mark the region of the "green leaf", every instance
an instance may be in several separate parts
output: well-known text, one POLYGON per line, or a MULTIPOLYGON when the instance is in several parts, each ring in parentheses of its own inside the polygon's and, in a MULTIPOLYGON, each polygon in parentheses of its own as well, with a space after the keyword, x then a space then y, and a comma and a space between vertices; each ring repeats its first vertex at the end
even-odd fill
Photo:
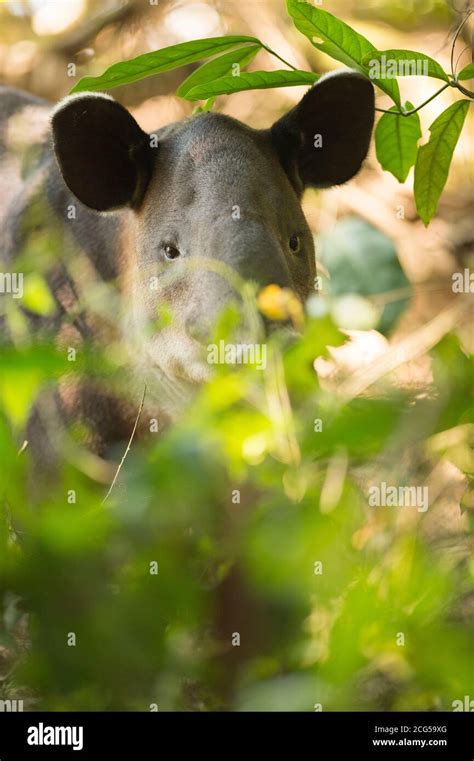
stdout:
POLYGON ((0 366, 2 370, 0 374, 0 411, 4 411, 14 426, 22 427, 26 421, 35 398, 39 391, 42 384, 58 377, 65 371, 65 360, 54 348, 46 345, 38 344, 34 346, 18 348, 13 346, 0 346, 0 366))
POLYGON ((39 273, 30 273, 25 277, 24 293, 22 303, 27 309, 36 314, 44 316, 48 316, 54 313, 56 309, 56 304, 44 279, 39 273))
POLYGON ((320 77, 316 74, 304 71, 284 70, 270 71, 243 72, 238 76, 232 76, 222 77, 212 82, 202 84, 189 90, 184 97, 189 100, 195 100, 223 94, 228 94, 246 90, 259 89, 265 89, 284 86, 311 85, 320 77))
POLYGON ((448 83, 449 78, 440 65, 432 58, 422 53, 404 49, 390 49, 383 51, 377 51, 364 56, 363 63, 368 69, 370 78, 373 78, 372 73, 377 77, 385 70, 389 77, 406 76, 427 76, 437 78, 442 80, 448 83), (396 69, 392 74, 391 69, 396 69))
MULTIPOLYGON (((354 68, 362 73, 367 74, 367 69, 362 60, 376 50, 375 46, 345 23, 329 13, 299 0, 287 0, 288 11, 297 29, 307 37, 317 49, 352 68, 354 68), (317 42, 318 38, 324 42, 317 42)), ((391 97, 394 102, 400 107, 400 93, 396 79, 387 79, 380 78, 371 80, 391 97)))
POLYGON ((212 98, 207 99, 204 103, 195 107, 193 111, 193 114, 198 113, 205 113, 211 111, 214 105, 216 98, 214 97, 210 97, 212 98))
POLYGON ((426 227, 436 212, 441 194, 447 179, 453 153, 462 129, 470 103, 468 100, 460 100, 448 107, 433 123, 430 128, 430 137, 429 142, 419 148, 415 169, 414 189, 417 211, 426 227))
MULTIPOLYGON (((417 152, 417 143, 421 136, 420 118, 417 113, 407 116, 402 116, 396 113, 399 109, 395 106, 390 109, 390 113, 384 113, 377 125, 375 132, 375 142, 377 158, 383 169, 392 173, 400 183, 405 182, 411 167, 415 164, 417 152)), ((405 110, 413 110, 413 105, 406 101, 405 110)))
POLYGON ((98 77, 84 77, 72 88, 71 93, 83 91, 107 90, 186 65, 202 59, 208 58, 243 43, 249 43, 261 44, 257 38, 248 36, 227 36, 195 40, 179 44, 141 55, 133 59, 114 64, 98 77))
POLYGON ((465 80, 469 79, 474 78, 474 63, 471 63, 466 66, 461 70, 457 76, 458 81, 459 80, 465 80))
POLYGON ((211 82, 219 78, 232 74, 234 65, 237 64, 242 68, 245 68, 261 49, 261 44, 248 45, 225 54, 214 59, 203 65, 191 74, 181 85, 178 89, 176 94, 181 97, 186 97, 187 92, 193 88, 203 84, 211 82))

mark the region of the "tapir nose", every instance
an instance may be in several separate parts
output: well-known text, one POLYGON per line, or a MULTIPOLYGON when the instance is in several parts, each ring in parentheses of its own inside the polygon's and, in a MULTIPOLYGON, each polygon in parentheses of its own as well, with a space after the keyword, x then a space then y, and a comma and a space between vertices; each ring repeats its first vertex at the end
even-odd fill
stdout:
MULTIPOLYGON (((213 338, 219 317, 232 303, 242 315, 241 325, 236 327, 236 335, 240 333, 244 334, 248 328, 244 323, 246 319, 243 307, 241 288, 242 282, 253 282, 259 291, 269 285, 276 285, 282 288, 294 290, 291 274, 279 241, 260 220, 246 219, 244 223, 221 224, 212 229, 209 244, 206 248, 206 258, 220 261, 224 266, 222 271, 214 271, 203 262, 203 269, 196 276, 194 293, 195 297, 195 304, 186 317, 185 326, 187 334, 202 344, 207 344, 213 338), (236 276, 235 280, 232 276, 232 271, 236 276)), ((275 324, 272 320, 268 320, 261 315, 265 332, 268 336, 276 327, 282 327, 282 323, 275 324)))
POLYGON ((212 229, 209 244, 207 250, 212 258, 216 258, 235 271, 240 278, 246 281, 253 281, 261 288, 273 284, 286 288, 294 289, 289 266, 281 245, 278 234, 268 226, 267 222, 253 212, 247 211, 242 211, 242 217, 238 220, 229 222, 227 218, 212 229))
POLYGON ((294 289, 290 270, 280 247, 277 242, 270 240, 263 240, 257 245, 248 247, 244 252, 239 251, 231 257, 231 263, 243 280, 254 282, 260 289, 270 285, 276 285, 282 288, 294 289))

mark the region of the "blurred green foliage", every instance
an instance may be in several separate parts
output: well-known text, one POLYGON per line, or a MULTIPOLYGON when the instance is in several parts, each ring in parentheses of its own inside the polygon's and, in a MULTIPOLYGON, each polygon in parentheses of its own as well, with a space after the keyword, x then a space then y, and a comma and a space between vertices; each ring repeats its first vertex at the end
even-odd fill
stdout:
MULTIPOLYGON (((320 260, 328 272, 329 279, 324 288, 333 296, 355 294, 365 297, 370 310, 367 315, 366 324, 362 321, 361 328, 376 328, 385 334, 394 327, 399 316, 406 310, 407 298, 411 293, 411 286, 401 266, 393 241, 365 220, 354 217, 348 217, 336 223, 333 228, 319 239, 320 260)), ((356 327, 352 309, 347 327, 356 327)))
POLYGON ((452 20, 454 8, 444 0, 392 0, 389 4, 384 0, 365 0, 357 6, 357 15, 361 18, 376 18, 400 29, 426 28, 427 24, 433 27, 449 24, 452 20))
MULTIPOLYGON (((275 337, 266 371, 221 365, 181 421, 163 435, 133 444, 112 494, 104 505, 105 486, 84 473, 79 461, 66 459, 46 495, 38 494, 27 449, 18 455, 20 426, 37 392, 56 383, 64 364, 63 356, 50 346, 2 347, 0 445, 2 510, 0 528, 0 597, 2 608, 0 644, 15 666, 3 685, 3 696, 25 697, 37 708, 83 710, 173 710, 300 710, 435 709, 451 709, 452 701, 472 693, 474 677, 472 601, 474 569, 469 534, 459 534, 448 547, 428 540, 422 527, 437 503, 436 498, 425 516, 407 508, 368 507, 367 488, 375 483, 425 484, 437 463, 451 461, 469 472, 468 439, 472 434, 472 363, 454 332, 432 350, 434 382, 427 396, 399 389, 352 400, 322 389, 312 365, 315 356, 327 356, 327 345, 340 345, 346 340, 327 316, 308 320, 303 338, 284 350, 275 337), (13 400, 11 388, 26 389, 13 400), (238 632, 241 646, 232 645, 238 632)), ((85 361, 75 369, 79 376, 90 371, 85 361)), ((110 356, 103 364, 104 377, 110 378, 110 356)))

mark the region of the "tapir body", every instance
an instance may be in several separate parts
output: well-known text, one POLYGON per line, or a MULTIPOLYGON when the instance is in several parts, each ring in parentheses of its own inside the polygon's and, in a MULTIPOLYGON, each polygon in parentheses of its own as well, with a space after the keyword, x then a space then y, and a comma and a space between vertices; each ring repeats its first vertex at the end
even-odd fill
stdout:
MULTIPOLYGON (((321 78, 297 106, 268 129, 256 130, 219 113, 201 113, 146 135, 126 109, 105 94, 83 93, 63 99, 56 108, 27 94, 0 87, 0 272, 17 271, 17 257, 28 248, 28 236, 42 228, 58 230, 63 244, 47 267, 47 280, 57 306, 55 314, 41 319, 25 310, 36 337, 52 331, 63 348, 82 342, 104 346, 111 337, 87 306, 87 287, 80 283, 82 273, 117 290, 119 307, 109 306, 109 326, 112 333, 120 319, 120 329, 133 349, 137 396, 132 404, 91 383, 60 383, 55 400, 60 418, 79 418, 89 430, 88 444, 102 455, 111 442, 128 437, 144 382, 149 388, 148 402, 165 418, 173 417, 192 387, 209 377, 203 349, 212 337, 216 322, 228 304, 242 305, 239 285, 252 280, 259 287, 275 284, 292 290, 303 303, 314 286, 315 256, 312 235, 300 206, 305 187, 322 188, 348 181, 359 170, 369 146, 374 117, 374 94, 371 82, 355 72, 347 71, 321 78), (163 308, 171 310, 172 320, 164 326, 157 319, 163 308)), ((243 315, 238 334, 245 338, 248 329, 243 315)), ((29 426, 41 426, 41 416, 35 413, 29 426)), ((8 339, 8 326, 3 324, 3 335, 8 339)))

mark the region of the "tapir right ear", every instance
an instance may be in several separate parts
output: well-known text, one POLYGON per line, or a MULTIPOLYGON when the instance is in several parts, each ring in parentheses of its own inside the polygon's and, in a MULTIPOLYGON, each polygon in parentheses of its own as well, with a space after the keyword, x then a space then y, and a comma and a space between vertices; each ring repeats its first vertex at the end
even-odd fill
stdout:
POLYGON ((52 115, 53 144, 60 169, 67 186, 82 203, 95 210, 104 211, 125 206, 137 207, 141 202, 151 175, 153 163, 153 150, 150 146, 150 137, 140 128, 135 120, 124 107, 106 95, 86 92, 70 96, 59 103, 52 115))
POLYGON ((345 183, 358 172, 368 152, 375 115, 374 88, 370 80, 357 72, 350 70, 341 70, 323 76, 305 95, 298 105, 273 125, 271 132, 272 139, 282 164, 299 191, 307 187, 324 188, 345 183))

